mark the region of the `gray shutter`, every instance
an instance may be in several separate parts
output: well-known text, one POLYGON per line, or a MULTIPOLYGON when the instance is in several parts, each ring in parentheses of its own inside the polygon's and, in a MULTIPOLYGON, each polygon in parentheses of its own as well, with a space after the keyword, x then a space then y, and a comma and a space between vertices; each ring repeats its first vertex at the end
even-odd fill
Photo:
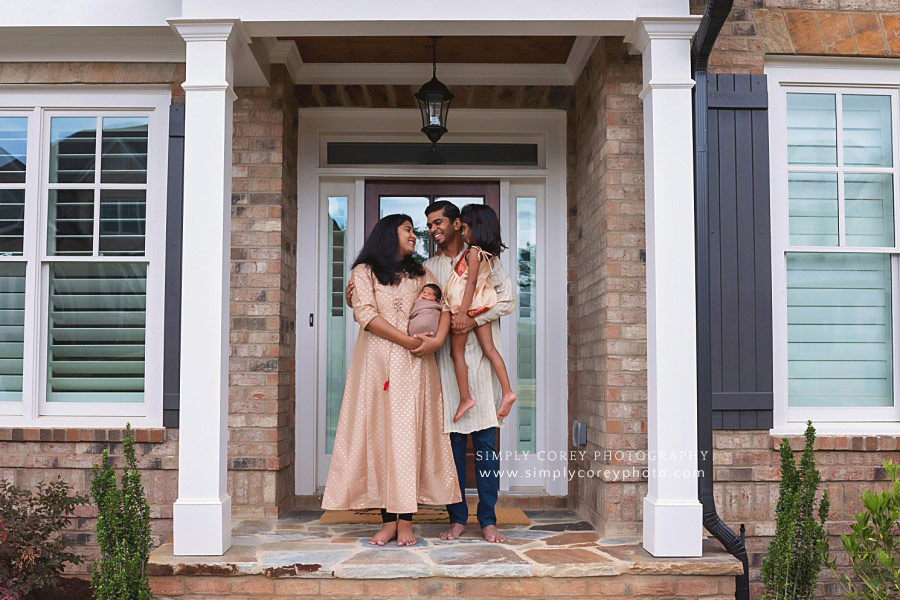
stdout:
POLYGON ((714 429, 766 429, 773 426, 772 368, 771 259, 769 206, 769 167, 766 76, 718 74, 709 78, 708 96, 709 194, 709 231, 710 339, 712 424, 714 429))
POLYGON ((167 215, 166 231, 165 302, 163 396, 163 427, 178 427, 179 419, 181 293, 182 221, 184 146, 184 105, 170 105, 168 157, 167 215))

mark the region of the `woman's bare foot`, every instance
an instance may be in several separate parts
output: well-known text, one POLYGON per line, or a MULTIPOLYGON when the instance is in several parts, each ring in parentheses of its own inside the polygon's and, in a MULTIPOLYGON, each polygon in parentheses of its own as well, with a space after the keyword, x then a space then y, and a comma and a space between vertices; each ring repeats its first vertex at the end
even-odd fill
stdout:
POLYGON ((492 525, 488 525, 483 528, 482 531, 485 540, 492 543, 502 543, 507 541, 507 538, 500 533, 496 526, 492 525))
POLYGON ((397 546, 411 546, 416 543, 416 539, 412 529, 412 523, 403 519, 398 519, 397 526, 397 546))
POLYGON ((459 538, 465 530, 466 526, 460 523, 452 523, 448 529, 440 533, 439 537, 443 540, 453 540, 459 538))
POLYGON ((460 403, 457 411, 453 419, 454 424, 470 409, 475 406, 475 401, 470 395, 469 397, 460 399, 460 403))
POLYGON ((498 410, 497 415, 498 420, 502 419, 509 415, 512 406, 516 400, 516 394, 511 391, 503 394, 500 406, 498 410))
POLYGON ((397 537, 397 524, 395 520, 394 522, 387 522, 383 524, 381 530, 372 537, 368 542, 373 545, 382 546, 393 539, 397 537))

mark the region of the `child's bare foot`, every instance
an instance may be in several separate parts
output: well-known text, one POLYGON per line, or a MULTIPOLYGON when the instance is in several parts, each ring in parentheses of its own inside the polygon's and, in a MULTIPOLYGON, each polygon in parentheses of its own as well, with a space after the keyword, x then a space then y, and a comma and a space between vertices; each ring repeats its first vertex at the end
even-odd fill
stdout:
POLYGON ((369 541, 370 544, 375 545, 382 546, 396 537, 397 537, 397 522, 388 522, 383 524, 381 530, 372 537, 369 541))
POLYGON ((397 546, 410 546, 416 544, 416 539, 412 529, 412 523, 403 519, 398 519, 397 528, 397 546))
POLYGON ((439 537, 443 540, 453 540, 459 538, 465 530, 466 526, 460 523, 452 523, 448 529, 440 533, 439 537))
POLYGON ((516 394, 511 391, 503 394, 500 406, 498 410, 497 415, 498 420, 502 419, 509 415, 512 406, 516 400, 516 394))
POLYGON ((457 411, 453 419, 454 424, 470 409, 475 406, 475 400, 471 396, 460 399, 460 403, 457 411))

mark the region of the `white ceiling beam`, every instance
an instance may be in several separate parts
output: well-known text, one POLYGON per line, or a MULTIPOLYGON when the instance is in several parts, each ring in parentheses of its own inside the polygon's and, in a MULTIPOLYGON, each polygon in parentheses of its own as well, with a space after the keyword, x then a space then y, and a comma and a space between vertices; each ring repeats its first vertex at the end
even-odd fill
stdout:
POLYGON ((578 36, 573 44, 566 62, 566 66, 569 72, 573 86, 577 81, 599 42, 600 37, 596 36, 578 36))

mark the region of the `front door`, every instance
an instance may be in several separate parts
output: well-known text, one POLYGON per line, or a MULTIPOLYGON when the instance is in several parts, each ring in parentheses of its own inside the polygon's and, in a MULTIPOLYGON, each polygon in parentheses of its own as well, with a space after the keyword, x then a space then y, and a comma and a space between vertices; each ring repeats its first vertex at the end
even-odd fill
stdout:
MULTIPOLYGON (((537 393, 536 384, 538 360, 537 343, 537 315, 534 301, 538 275, 536 249, 538 222, 537 196, 529 194, 506 194, 505 206, 501 201, 501 184, 496 181, 405 181, 370 180, 361 185, 324 184, 321 196, 324 234, 320 253, 325 257, 323 301, 319 314, 324 314, 324 362, 322 366, 317 428, 318 448, 316 483, 319 488, 325 484, 342 400, 345 377, 357 331, 351 312, 345 304, 343 291, 353 262, 365 238, 379 218, 389 214, 402 213, 410 216, 420 241, 416 251, 422 259, 433 256, 436 249, 430 239, 424 209, 433 202, 444 199, 462 207, 472 202, 492 206, 500 218, 503 240, 510 248, 501 258, 516 287, 518 299, 517 311, 501 321, 501 346, 518 399, 510 419, 511 427, 498 430, 497 448, 529 453, 532 458, 510 466, 521 467, 522 473, 509 479, 507 485, 540 486, 526 470, 532 468, 538 433, 537 393), (500 437, 514 435, 502 447, 500 437)), ((470 439, 467 454, 467 487, 475 487, 474 455, 470 439)))

